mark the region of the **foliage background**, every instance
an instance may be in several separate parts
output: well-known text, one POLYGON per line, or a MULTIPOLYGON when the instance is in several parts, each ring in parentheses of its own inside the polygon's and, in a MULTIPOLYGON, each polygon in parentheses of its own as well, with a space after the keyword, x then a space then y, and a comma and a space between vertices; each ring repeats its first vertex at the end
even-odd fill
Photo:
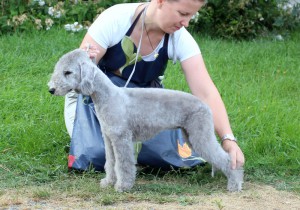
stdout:
POLYGON ((213 36, 222 37, 228 39, 252 39, 261 36, 265 36, 271 33, 276 34, 285 34, 289 31, 294 30, 299 27, 300 13, 300 5, 292 3, 288 0, 213 0, 209 0, 205 7, 199 11, 199 15, 198 19, 192 26, 196 31, 205 32, 213 36))
MULTIPOLYGON (((265 36, 271 33, 285 35, 299 27, 300 17, 300 8, 299 4, 291 4, 289 0, 209 0, 207 4, 203 7, 191 22, 189 29, 195 32, 207 33, 211 36, 220 37, 228 39, 252 39, 261 36, 265 36)), ((131 2, 137 2, 139 1, 110 0, 112 1, 102 0, 69 0, 65 1, 49 0, 0 0, 1 15, 0 20, 0 35, 18 32, 34 30, 50 30, 52 26, 64 27, 68 30, 74 31, 78 31, 89 26, 100 13, 110 6, 118 3, 131 2)))

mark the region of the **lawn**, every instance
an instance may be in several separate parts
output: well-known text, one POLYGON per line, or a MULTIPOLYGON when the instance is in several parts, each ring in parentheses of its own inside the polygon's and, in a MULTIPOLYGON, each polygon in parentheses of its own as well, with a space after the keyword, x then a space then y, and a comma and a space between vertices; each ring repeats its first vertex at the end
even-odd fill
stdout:
MULTIPOLYGON (((245 181, 271 185, 280 190, 290 191, 300 194, 300 143, 299 139, 300 133, 300 44, 300 32, 296 32, 282 42, 274 39, 265 39, 248 42, 244 41, 238 42, 215 39, 199 35, 195 35, 200 47, 208 69, 225 102, 232 126, 246 157, 245 174, 245 181)), ((46 186, 75 194, 80 190, 82 196, 91 196, 100 191, 96 183, 102 177, 103 173, 88 172, 83 174, 69 173, 67 167, 67 152, 70 141, 65 128, 63 117, 63 97, 54 97, 49 94, 47 84, 55 64, 60 56, 74 48, 78 47, 85 33, 72 34, 63 30, 53 29, 45 32, 36 32, 0 37, 0 85, 0 196, 7 190, 13 189, 46 186)), ((220 174, 214 179, 210 177, 210 165, 191 170, 157 173, 140 171, 138 175, 138 185, 133 189, 140 194, 131 194, 131 199, 138 201, 152 200, 158 203, 172 200, 169 195, 192 195, 202 192, 209 194, 213 192, 224 191, 226 184, 225 178, 220 174)), ((189 91, 179 66, 170 64, 164 83, 167 88, 189 91)), ((103 204, 108 204, 128 199, 128 194, 120 196, 114 193, 105 191, 107 195, 98 199, 103 204)), ((52 194, 48 190, 37 188, 34 192, 37 197, 46 198, 52 194)), ((189 199, 183 198, 182 202, 189 204, 189 199)))

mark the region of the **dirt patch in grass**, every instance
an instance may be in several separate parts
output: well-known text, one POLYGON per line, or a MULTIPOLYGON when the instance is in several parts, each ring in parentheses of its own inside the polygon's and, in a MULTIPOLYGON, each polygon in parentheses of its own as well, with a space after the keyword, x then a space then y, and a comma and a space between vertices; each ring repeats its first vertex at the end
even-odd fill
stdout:
POLYGON ((300 210, 300 196, 287 191, 279 191, 270 186, 246 183, 242 192, 238 193, 231 193, 227 192, 213 193, 209 195, 200 194, 196 196, 183 195, 183 196, 170 195, 173 202, 154 203, 143 200, 140 201, 136 200, 118 202, 111 204, 107 200, 105 203, 109 205, 103 205, 104 203, 100 195, 93 197, 80 197, 72 195, 68 195, 63 192, 55 192, 55 188, 50 194, 46 191, 34 188, 30 189, 6 190, 0 191, 0 209, 84 209, 145 209, 170 210, 181 209, 185 210, 192 209, 224 209, 222 210, 231 209, 279 210, 300 210), (173 201, 175 197, 176 202, 173 201))

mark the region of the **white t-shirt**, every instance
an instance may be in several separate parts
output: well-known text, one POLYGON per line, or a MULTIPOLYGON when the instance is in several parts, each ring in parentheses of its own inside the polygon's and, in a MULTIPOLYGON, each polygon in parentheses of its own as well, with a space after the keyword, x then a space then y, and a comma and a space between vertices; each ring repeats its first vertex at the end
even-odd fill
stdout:
MULTIPOLYGON (((107 9, 101 13, 88 30, 89 35, 102 47, 106 49, 115 45, 121 41, 132 24, 134 15, 137 7, 144 3, 125 3, 115 5, 107 9)), ((174 48, 175 50, 175 60, 179 60, 181 62, 195 55, 200 54, 200 50, 198 45, 194 39, 188 31, 183 27, 172 34, 169 39, 168 48, 168 55, 170 59, 174 59, 174 48)), ((147 61, 153 60, 153 53, 142 57, 144 60, 147 61)), ((164 39, 162 39, 160 43, 157 47, 157 50, 161 48, 163 44, 164 39)))

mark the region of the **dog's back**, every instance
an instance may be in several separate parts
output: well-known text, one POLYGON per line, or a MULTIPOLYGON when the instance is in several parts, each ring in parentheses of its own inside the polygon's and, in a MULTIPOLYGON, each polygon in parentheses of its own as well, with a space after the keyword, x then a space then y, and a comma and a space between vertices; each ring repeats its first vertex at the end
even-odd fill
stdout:
POLYGON ((135 130, 134 132, 137 138, 145 139, 153 136, 153 133, 157 133, 162 130, 183 127, 186 123, 194 114, 199 113, 203 116, 203 118, 207 117, 211 120, 211 113, 209 107, 198 99, 198 98, 188 93, 173 90, 152 88, 137 88, 135 89, 123 89, 122 98, 123 102, 118 102, 119 106, 122 106, 121 110, 125 110, 121 117, 123 121, 127 121, 127 124, 130 128, 135 130))

